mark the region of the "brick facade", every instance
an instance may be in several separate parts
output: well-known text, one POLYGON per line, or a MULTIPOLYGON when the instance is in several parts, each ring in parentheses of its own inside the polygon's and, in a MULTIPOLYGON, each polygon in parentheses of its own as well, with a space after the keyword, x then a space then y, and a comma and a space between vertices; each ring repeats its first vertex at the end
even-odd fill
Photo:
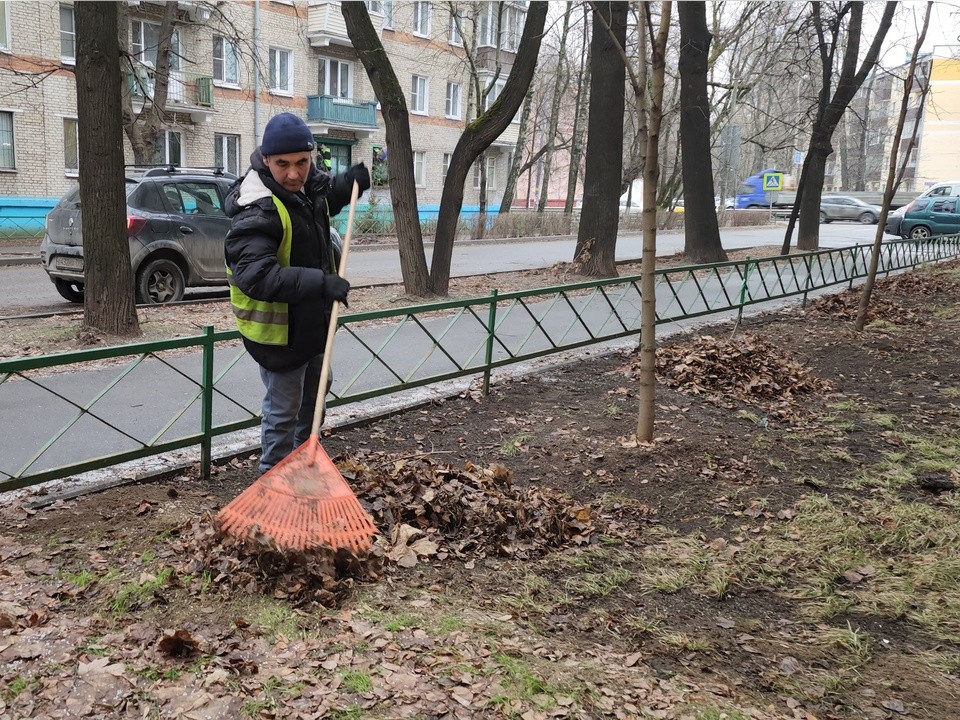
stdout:
MULTIPOLYGON (((349 63, 353 103, 376 102, 375 94, 357 55, 342 31, 339 4, 313 1, 201 3, 179 2, 176 26, 179 38, 181 60, 179 91, 188 97, 182 104, 168 103, 169 121, 165 128, 179 134, 183 166, 213 166, 217 135, 239 136, 240 171, 245 170, 265 124, 276 112, 291 111, 308 119, 308 97, 326 94, 320 83, 320 63, 331 60, 349 63), (214 37, 233 39, 239 52, 239 82, 212 82, 213 109, 196 103, 197 83, 214 76, 214 37), (269 90, 270 49, 289 54, 292 65, 292 92, 269 90), (258 43, 254 48, 255 27, 259 22, 258 43)), ((3 122, 12 117, 14 148, 3 157, 13 157, 16 167, 0 167, 0 196, 19 198, 57 198, 76 181, 77 173, 69 169, 72 153, 65 139, 65 121, 75 120, 77 104, 72 61, 61 54, 62 39, 69 45, 71 4, 48 1, 3 3, 7 26, 6 47, 0 49, 0 114, 0 135, 3 139, 3 122)), ((462 47, 449 42, 449 4, 402 2, 368 4, 395 72, 410 102, 414 74, 428 79, 426 114, 410 114, 412 149, 423 153, 424 183, 417 189, 421 208, 436 208, 440 199, 444 154, 452 152, 470 114, 470 75, 462 47), (460 119, 445 118, 447 82, 460 84, 460 119), (429 6, 430 24, 428 33, 414 33, 414 5, 422 15, 429 6)), ((376 111, 376 128, 329 127, 318 123, 317 141, 337 146, 338 158, 371 164, 377 148, 385 147, 383 117, 376 111)), ((498 207, 506 180, 508 158, 518 126, 514 123, 489 152, 495 172, 487 204, 498 207)), ((130 40, 135 41, 134 22, 158 24, 163 11, 162 2, 128 2, 130 40)), ((466 186, 465 209, 478 203, 478 194, 470 177, 466 186)), ((501 53, 503 80, 509 71, 510 53, 501 53)), ((127 161, 133 162, 132 149, 124 138, 127 161)), ((384 201, 386 188, 376 191, 384 201)))

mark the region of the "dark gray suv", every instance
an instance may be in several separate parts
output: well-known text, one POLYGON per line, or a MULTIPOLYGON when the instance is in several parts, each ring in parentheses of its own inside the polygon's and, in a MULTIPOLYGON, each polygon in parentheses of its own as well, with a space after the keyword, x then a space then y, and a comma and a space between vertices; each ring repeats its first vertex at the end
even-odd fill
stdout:
MULTIPOLYGON (((216 169, 198 169, 165 166, 126 168, 127 228, 138 303, 164 303, 182 300, 186 287, 227 285, 223 246, 231 222, 224 212, 224 199, 236 177, 216 169)), ((41 245, 41 263, 61 295, 71 302, 83 302, 84 267, 80 197, 78 185, 65 195, 47 216, 45 235, 41 245)))

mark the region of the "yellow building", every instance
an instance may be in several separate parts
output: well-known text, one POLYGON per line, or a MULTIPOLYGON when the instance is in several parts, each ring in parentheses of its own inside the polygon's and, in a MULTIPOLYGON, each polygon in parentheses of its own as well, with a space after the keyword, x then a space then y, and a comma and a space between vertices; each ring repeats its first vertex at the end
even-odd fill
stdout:
MULTIPOLYGON (((934 58, 930 60, 929 78, 930 86, 925 103, 918 135, 918 142, 913 190, 920 191, 937 182, 960 178, 960 58, 934 58)), ((911 127, 905 127, 905 133, 909 134, 911 127)))

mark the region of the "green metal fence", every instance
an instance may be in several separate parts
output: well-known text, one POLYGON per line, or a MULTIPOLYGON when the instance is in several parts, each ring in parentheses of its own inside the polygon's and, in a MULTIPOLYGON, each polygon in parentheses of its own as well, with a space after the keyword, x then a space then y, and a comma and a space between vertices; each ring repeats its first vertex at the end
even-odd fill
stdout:
MULTIPOLYGON (((5 430, 0 462, 0 492, 199 445, 203 474, 209 474, 214 438, 259 425, 260 384, 256 368, 243 351, 237 332, 216 332, 208 326, 200 336, 0 361, 0 420, 5 430)), ((468 376, 481 376, 486 393, 493 370, 556 353, 637 335, 640 328, 640 277, 635 276, 508 293, 491 292, 489 296, 341 316, 334 364, 336 376, 330 408, 468 376)), ((740 313, 746 306, 808 294, 841 284, 850 285, 867 274, 870 246, 657 270, 657 325, 721 313, 740 313)), ((960 256, 960 237, 884 243, 879 268, 885 274, 960 256)))

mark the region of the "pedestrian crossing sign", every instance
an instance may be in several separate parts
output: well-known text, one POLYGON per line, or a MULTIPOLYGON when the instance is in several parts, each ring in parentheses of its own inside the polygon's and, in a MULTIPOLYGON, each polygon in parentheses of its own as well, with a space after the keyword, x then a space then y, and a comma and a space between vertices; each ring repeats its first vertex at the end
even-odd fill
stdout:
POLYGON ((783 173, 777 172, 763 173, 763 187, 764 191, 781 191, 783 188, 783 173))

